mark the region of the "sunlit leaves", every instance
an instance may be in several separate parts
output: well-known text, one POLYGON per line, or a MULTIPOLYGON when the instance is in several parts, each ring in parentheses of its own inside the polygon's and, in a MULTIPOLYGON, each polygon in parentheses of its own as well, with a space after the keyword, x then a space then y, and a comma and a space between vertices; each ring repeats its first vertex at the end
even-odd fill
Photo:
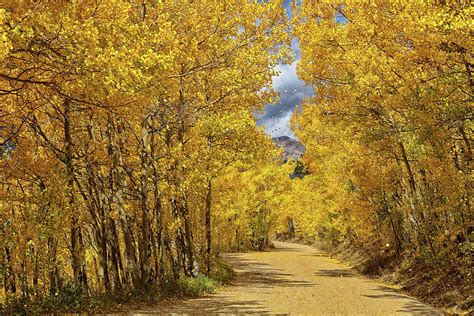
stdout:
MULTIPOLYGON (((160 282, 167 277, 189 273, 189 262, 202 261, 205 232, 203 210, 210 182, 228 181, 227 173, 230 169, 236 177, 249 168, 264 166, 269 177, 272 164, 278 160, 271 140, 256 126, 254 112, 276 97, 270 87, 273 69, 278 62, 289 60, 290 29, 281 1, 195 1, 187 3, 171 1, 22 1, 4 0, 0 12, 0 87, 2 106, 0 113, 1 140, 10 139, 15 148, 1 163, 0 205, 2 209, 1 222, 13 223, 6 232, 7 250, 12 253, 5 263, 12 272, 5 284, 16 283, 18 274, 25 275, 23 293, 38 280, 43 286, 38 297, 57 290, 57 282, 74 278, 76 284, 97 292, 113 290, 146 282, 160 282), (152 259, 161 264, 159 271, 152 269, 152 259), (79 276, 78 272, 88 275, 88 285, 79 276), (38 246, 48 250, 44 256, 37 251, 38 246), (40 268, 44 275, 37 275, 40 268)), ((218 218, 228 210, 214 207, 229 196, 216 194, 211 203, 212 214, 218 218)), ((251 194, 249 205, 258 208, 259 195, 251 194)), ((262 195, 267 199, 272 195, 269 191, 262 195)), ((260 173, 254 172, 246 182, 260 173)))

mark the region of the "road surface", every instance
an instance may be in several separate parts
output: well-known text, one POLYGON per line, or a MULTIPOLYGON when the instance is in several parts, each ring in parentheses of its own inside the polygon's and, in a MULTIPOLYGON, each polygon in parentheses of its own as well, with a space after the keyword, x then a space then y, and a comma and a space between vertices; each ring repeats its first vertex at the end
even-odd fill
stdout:
POLYGON ((236 277, 231 286, 223 288, 215 294, 200 298, 181 301, 164 302, 159 306, 133 313, 133 315, 168 314, 191 314, 198 315, 221 314, 235 314, 322 315, 442 315, 439 311, 401 293, 382 283, 362 277, 350 271, 348 267, 338 262, 312 247, 303 245, 280 242, 274 242, 276 248, 267 252, 258 252, 227 254, 224 259, 236 269, 236 277))

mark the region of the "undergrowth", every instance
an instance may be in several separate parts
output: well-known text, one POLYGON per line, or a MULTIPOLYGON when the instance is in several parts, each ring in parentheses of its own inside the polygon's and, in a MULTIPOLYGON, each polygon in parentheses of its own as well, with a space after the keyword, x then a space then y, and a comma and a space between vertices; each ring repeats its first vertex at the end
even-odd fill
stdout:
POLYGON ((138 305, 153 305, 166 298, 185 298, 196 297, 215 292, 219 287, 229 284, 234 276, 234 272, 232 268, 221 260, 217 260, 214 265, 209 277, 204 275, 200 275, 196 277, 182 277, 177 280, 166 280, 158 285, 149 285, 137 288, 125 288, 108 294, 98 293, 87 293, 81 288, 76 286, 71 283, 65 283, 62 287, 60 291, 51 295, 35 298, 28 298, 17 296, 8 296, 3 303, 0 303, 0 315, 36 315, 50 313, 87 312, 114 311, 124 311, 129 310, 138 305))

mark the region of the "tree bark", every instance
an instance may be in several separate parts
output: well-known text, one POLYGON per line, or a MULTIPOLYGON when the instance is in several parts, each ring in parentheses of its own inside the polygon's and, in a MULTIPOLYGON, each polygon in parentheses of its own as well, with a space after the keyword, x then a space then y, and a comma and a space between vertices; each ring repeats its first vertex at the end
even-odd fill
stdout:
POLYGON ((64 124, 65 152, 64 162, 65 162, 67 178, 67 190, 69 211, 71 212, 71 220, 70 239, 71 245, 70 249, 72 260, 72 266, 74 278, 74 283, 87 289, 87 279, 84 255, 84 248, 83 239, 75 205, 74 182, 74 173, 73 150, 71 127, 71 121, 70 112, 71 114, 70 100, 66 99, 64 101, 64 124))
POLYGON ((49 270, 49 277, 50 289, 49 287, 50 296, 54 296, 57 292, 59 288, 59 277, 56 256, 57 258, 57 239, 53 237, 50 236, 47 243, 48 247, 49 270))
POLYGON ((158 169, 156 163, 156 133, 152 133, 150 140, 150 150, 151 164, 153 171, 153 191, 154 205, 153 209, 154 215, 156 222, 156 233, 154 238, 155 260, 155 272, 157 280, 163 280, 165 272, 164 269, 164 259, 163 254, 164 248, 163 231, 163 211, 161 201, 161 196, 159 188, 159 178, 158 169))
POLYGON ((212 181, 210 178, 208 181, 206 199, 205 217, 206 235, 207 246, 206 249, 206 264, 207 274, 209 275, 211 271, 211 260, 212 240, 212 236, 211 217, 212 195, 212 181))
POLYGON ((140 280, 139 275, 139 269, 137 261, 135 240, 131 226, 125 210, 124 193, 127 186, 127 183, 122 171, 121 168, 125 168, 124 163, 122 143, 120 136, 121 136, 121 127, 115 124, 115 117, 109 115, 109 138, 112 155, 112 167, 115 186, 115 190, 112 192, 117 208, 119 215, 119 221, 124 238, 125 252, 125 279, 126 283, 130 283, 130 282, 136 286, 139 285, 140 280))
POLYGON ((151 242, 150 244, 151 231, 149 215, 149 195, 148 184, 149 180, 148 155, 149 140, 148 121, 146 117, 142 123, 141 148, 141 186, 140 190, 141 206, 141 228, 140 257, 140 262, 141 278, 143 283, 147 283, 150 281, 151 263, 151 242))

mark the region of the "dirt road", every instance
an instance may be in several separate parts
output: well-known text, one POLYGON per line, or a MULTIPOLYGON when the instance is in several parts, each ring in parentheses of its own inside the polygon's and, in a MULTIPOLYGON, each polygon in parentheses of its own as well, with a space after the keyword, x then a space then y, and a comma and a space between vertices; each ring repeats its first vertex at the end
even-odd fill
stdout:
POLYGON ((236 278, 232 285, 204 298, 194 299, 178 303, 166 302, 152 310, 145 310, 133 315, 147 315, 156 313, 175 314, 199 314, 203 315, 227 313, 235 314, 258 313, 262 314, 323 315, 394 315, 402 314, 421 315, 443 315, 440 312, 381 283, 355 275, 348 268, 309 246, 279 242, 275 242, 276 249, 268 252, 257 252, 227 255, 226 260, 233 265, 237 273, 236 278))

